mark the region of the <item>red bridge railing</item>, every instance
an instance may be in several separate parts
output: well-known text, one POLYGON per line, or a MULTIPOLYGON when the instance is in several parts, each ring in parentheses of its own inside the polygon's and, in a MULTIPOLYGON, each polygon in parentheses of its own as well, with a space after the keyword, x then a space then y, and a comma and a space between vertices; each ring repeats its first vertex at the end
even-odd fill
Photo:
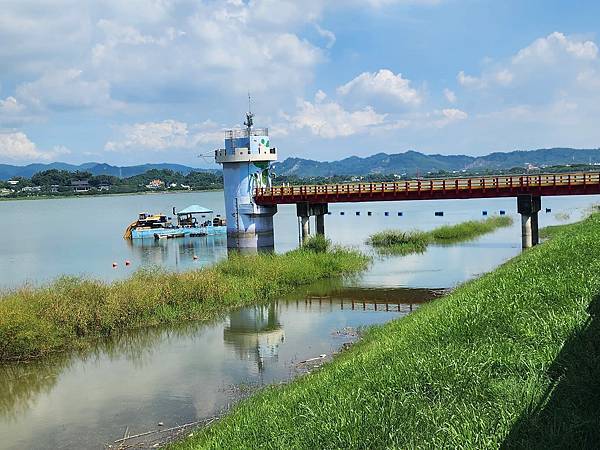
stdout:
POLYGON ((412 200, 499 197, 515 196, 521 194, 548 195, 565 195, 600 194, 600 173, 596 172, 584 173, 574 173, 530 175, 515 175, 468 178, 426 179, 375 183, 351 183, 327 185, 281 186, 269 188, 258 188, 255 192, 255 203, 268 205, 304 202, 318 203, 380 201, 391 200, 412 200))

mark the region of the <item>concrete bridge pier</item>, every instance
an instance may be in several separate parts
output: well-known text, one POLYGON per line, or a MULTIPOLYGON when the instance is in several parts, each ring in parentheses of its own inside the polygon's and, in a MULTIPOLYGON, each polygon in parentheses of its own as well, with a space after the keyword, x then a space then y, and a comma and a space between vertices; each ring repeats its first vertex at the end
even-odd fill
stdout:
POLYGON ((325 228, 324 217, 328 212, 328 203, 297 203, 296 206, 300 229, 299 235, 301 245, 310 235, 310 216, 315 216, 316 232, 318 234, 325 235, 325 228))
POLYGON ((541 197, 529 194, 517 195, 517 208, 520 215, 521 213, 522 235, 522 248, 526 249, 538 244, 539 240, 538 213, 541 208, 541 197))
POLYGON ((301 237, 300 239, 300 243, 304 242, 310 235, 310 223, 309 216, 307 215, 305 216, 301 216, 299 217, 300 223, 300 233, 301 237))

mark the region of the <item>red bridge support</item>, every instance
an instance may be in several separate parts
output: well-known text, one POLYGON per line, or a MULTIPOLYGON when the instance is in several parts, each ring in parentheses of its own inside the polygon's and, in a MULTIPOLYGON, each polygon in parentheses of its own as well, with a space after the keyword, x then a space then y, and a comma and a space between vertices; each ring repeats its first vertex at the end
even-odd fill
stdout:
POLYGON ((310 216, 314 215, 316 224, 316 233, 321 235, 325 234, 324 216, 328 213, 328 203, 296 203, 297 214, 299 221, 299 241, 301 245, 310 235, 310 216))
POLYGON ((521 214, 522 234, 522 248, 526 249, 538 244, 539 242, 538 213, 541 208, 541 197, 532 195, 517 195, 517 209, 519 214, 521 214))

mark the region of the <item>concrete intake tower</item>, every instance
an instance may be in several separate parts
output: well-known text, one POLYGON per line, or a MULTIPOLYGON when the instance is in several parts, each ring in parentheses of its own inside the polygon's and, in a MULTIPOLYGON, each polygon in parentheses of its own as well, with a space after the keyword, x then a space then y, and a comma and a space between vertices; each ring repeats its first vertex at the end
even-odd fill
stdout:
POLYGON ((277 206, 261 206, 254 203, 254 193, 256 188, 271 188, 271 162, 278 160, 276 147, 271 147, 267 128, 253 128, 253 115, 250 111, 246 115, 245 128, 225 131, 225 148, 215 150, 215 162, 223 165, 223 176, 226 218, 227 222, 227 243, 229 248, 256 249, 263 247, 273 247, 274 243, 273 226, 273 216, 277 211, 277 206))

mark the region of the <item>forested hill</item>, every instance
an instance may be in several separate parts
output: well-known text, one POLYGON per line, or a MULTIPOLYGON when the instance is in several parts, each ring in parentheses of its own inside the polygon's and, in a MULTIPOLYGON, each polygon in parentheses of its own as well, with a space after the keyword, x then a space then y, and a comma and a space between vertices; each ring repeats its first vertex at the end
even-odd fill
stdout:
POLYGON ((575 164, 589 164, 600 163, 600 149, 551 148, 526 151, 498 152, 478 157, 463 155, 429 155, 414 151, 395 154, 380 153, 364 158, 354 156, 337 161, 329 162, 323 162, 298 158, 290 158, 275 164, 275 172, 279 175, 290 176, 294 175, 302 177, 306 176, 327 177, 335 175, 345 175, 360 176, 372 174, 399 174, 414 175, 418 173, 423 174, 429 172, 487 169, 493 170, 523 167, 530 165, 539 167, 575 164))
MULTIPOLYGON (((497 152, 482 156, 426 154, 414 151, 393 154, 379 153, 366 157, 352 156, 338 161, 324 162, 294 157, 275 163, 275 174, 283 176, 314 177, 347 176, 363 176, 377 174, 394 174, 412 176, 429 172, 473 170, 485 169, 492 170, 519 168, 524 168, 530 165, 538 167, 600 163, 600 149, 551 148, 525 151, 497 152)), ((48 164, 32 164, 25 166, 19 166, 0 164, 0 180, 6 180, 17 177, 30 178, 36 173, 50 169, 65 170, 70 172, 83 171, 88 172, 95 176, 104 175, 125 178, 143 174, 150 170, 169 170, 185 175, 194 172, 219 172, 219 169, 200 169, 178 164, 147 164, 122 167, 99 163, 88 163, 77 165, 57 162, 48 164)))

